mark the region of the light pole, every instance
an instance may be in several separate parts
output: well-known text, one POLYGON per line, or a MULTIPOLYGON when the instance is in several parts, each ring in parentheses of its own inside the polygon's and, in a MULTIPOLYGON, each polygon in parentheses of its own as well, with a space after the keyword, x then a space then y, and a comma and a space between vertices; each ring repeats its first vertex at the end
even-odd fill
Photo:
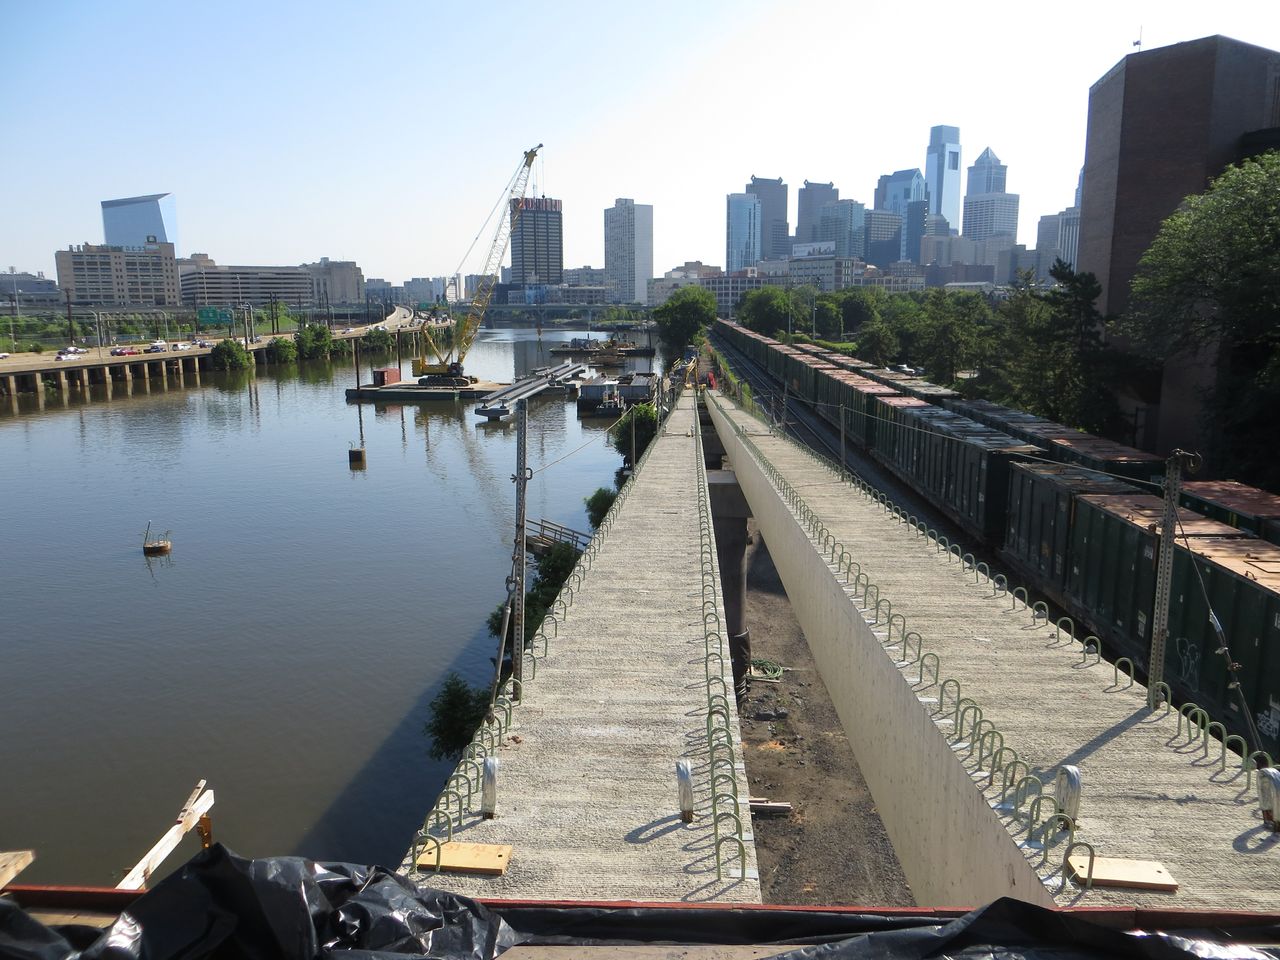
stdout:
POLYGON ((12 351, 17 353, 17 346, 15 332, 15 317, 20 318, 20 291, 17 286, 17 279, 16 272, 12 266, 10 272, 12 278, 13 288, 13 296, 14 308, 10 318, 10 327, 12 351))

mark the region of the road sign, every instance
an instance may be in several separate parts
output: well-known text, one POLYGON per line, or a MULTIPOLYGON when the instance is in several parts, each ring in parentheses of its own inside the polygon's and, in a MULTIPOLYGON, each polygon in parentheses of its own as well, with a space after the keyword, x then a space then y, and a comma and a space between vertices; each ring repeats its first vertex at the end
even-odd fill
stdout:
POLYGON ((219 312, 216 307, 205 306, 207 307, 200 307, 197 312, 199 322, 207 324, 217 323, 219 312))
POLYGON ((231 322, 233 318, 232 310, 228 309, 223 309, 218 311, 217 316, 217 320, 221 323, 225 324, 231 322))

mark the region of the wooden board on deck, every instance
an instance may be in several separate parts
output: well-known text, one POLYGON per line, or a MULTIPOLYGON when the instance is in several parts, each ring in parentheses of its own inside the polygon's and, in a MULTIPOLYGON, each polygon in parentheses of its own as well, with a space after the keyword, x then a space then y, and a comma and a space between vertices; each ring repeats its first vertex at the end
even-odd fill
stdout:
POLYGON ((33 850, 24 850, 20 851, 0 851, 0 890, 8 884, 21 872, 35 860, 35 854, 33 850))
MULTIPOLYGON (((1160 862, 1103 857, 1094 857, 1093 885, 1098 886, 1158 890, 1176 892, 1179 886, 1160 862)), ((1069 859, 1073 880, 1083 886, 1088 876, 1089 862, 1088 855, 1073 855, 1069 859)))
MULTIPOLYGON (((441 845, 440 858, 440 871, 445 872, 499 876, 505 874, 513 851, 512 845, 474 843, 455 841, 447 841, 441 845)), ((435 870, 435 848, 429 846, 418 856, 418 867, 427 870, 435 870)))

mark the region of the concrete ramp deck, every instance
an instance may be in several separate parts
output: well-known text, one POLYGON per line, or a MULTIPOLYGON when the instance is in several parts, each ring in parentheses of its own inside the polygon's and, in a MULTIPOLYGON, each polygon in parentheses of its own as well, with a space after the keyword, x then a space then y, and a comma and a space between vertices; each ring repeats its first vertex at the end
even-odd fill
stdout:
POLYGON ((1262 825, 1254 785, 1247 789, 1239 756, 1227 752, 1224 770, 1219 739, 1188 741, 1190 725, 1172 713, 1148 711, 1145 690, 1071 640, 1013 596, 909 525, 818 458, 713 392, 709 404, 713 420, 779 570, 918 901, 923 905, 980 903, 1004 893, 1043 903, 1280 911, 1280 841, 1262 825), (1090 843, 1099 857, 1160 861, 1181 887, 1176 893, 1120 888, 1083 890, 1061 876, 1068 833, 1053 834, 1046 850, 1029 836, 1029 802, 1015 814, 1002 791, 1003 772, 1016 755, 1026 766, 1011 765, 1014 780, 1029 772, 1043 780, 1049 798, 1059 765, 1077 765, 1083 786, 1074 840, 1090 843), (917 634, 927 659, 923 674, 915 635, 904 655, 903 634, 917 634))
POLYGON ((428 822, 434 835, 445 838, 444 819, 452 821, 455 841, 513 846, 507 874, 497 877, 425 872, 422 882, 469 896, 532 899, 761 902, 727 642, 722 662, 705 656, 703 571, 716 578, 715 614, 723 622, 713 542, 705 547, 700 505, 710 517, 693 398, 686 393, 660 429, 633 478, 577 567, 554 612, 535 645, 536 663, 527 660, 525 695, 504 731, 481 732, 472 752, 499 759, 496 818, 480 818, 479 780, 465 760, 450 784, 463 803, 444 795, 428 822), (732 817, 713 818, 708 689, 725 690, 713 722, 732 736, 732 750, 717 749, 716 779, 719 810, 734 809, 728 793, 737 792, 745 863, 733 839, 723 841, 717 863, 717 838, 737 835, 732 817), (695 820, 687 825, 680 817, 675 766, 678 759, 689 760, 694 776, 695 820), (467 776, 476 793, 462 788, 461 777, 467 776))

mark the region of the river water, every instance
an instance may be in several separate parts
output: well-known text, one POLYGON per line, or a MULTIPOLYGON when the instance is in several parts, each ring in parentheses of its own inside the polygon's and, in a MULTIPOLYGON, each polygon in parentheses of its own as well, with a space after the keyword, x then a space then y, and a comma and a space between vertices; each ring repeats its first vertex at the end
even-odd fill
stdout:
MULTIPOLYGON (((38 860, 21 876, 24 882, 114 884, 167 828, 198 778, 215 789, 214 837, 245 856, 292 854, 365 863, 397 864, 451 765, 430 760, 422 730, 429 702, 450 669, 473 682, 488 682, 494 645, 483 620, 502 597, 513 531, 515 427, 482 425, 468 404, 348 406, 343 391, 355 381, 350 363, 250 375, 203 375, 201 385, 0 415, 0 624, 0 850, 35 848, 38 860), (147 562, 140 543, 148 519, 154 536, 171 529, 172 557, 147 562), (346 450, 364 434, 368 469, 349 470, 346 450)), ((583 498, 611 481, 622 460, 605 441, 606 420, 579 421, 572 403, 554 397, 531 402, 529 460, 533 468, 571 454, 530 481, 528 513, 586 530, 583 498)), ((469 373, 504 381, 551 361, 546 348, 571 332, 485 331, 468 356, 469 373)), ((165 866, 170 870, 197 848, 193 834, 165 866)))

